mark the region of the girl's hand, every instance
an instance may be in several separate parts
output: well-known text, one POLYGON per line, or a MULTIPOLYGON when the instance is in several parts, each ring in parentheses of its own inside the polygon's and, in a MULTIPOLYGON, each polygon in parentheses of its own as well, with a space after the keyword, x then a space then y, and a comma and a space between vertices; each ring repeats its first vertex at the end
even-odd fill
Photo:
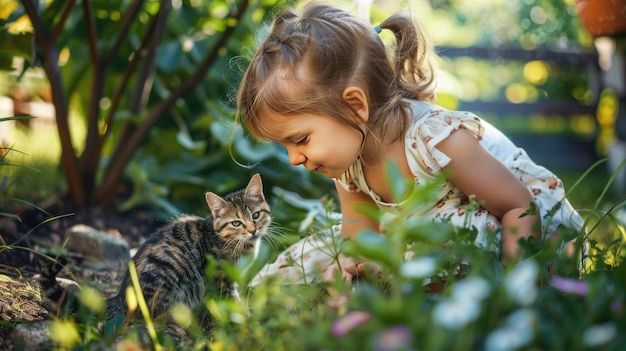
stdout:
MULTIPOLYGON (((342 254, 341 253, 337 259, 337 262, 329 266, 324 273, 323 278, 325 283, 331 283, 335 281, 338 271, 340 271, 342 279, 350 284, 353 282, 353 278, 361 276, 370 275, 377 276, 380 271, 379 267, 375 264, 367 262, 357 262, 353 257, 347 257, 342 254)), ((346 304, 349 296, 350 296, 350 292, 339 293, 335 288, 328 287, 327 290, 331 298, 327 303, 328 306, 334 308, 338 308, 346 304)))
POLYGON ((340 271, 342 276, 343 280, 350 283, 354 277, 359 275, 359 266, 363 265, 358 263, 351 257, 347 257, 342 254, 340 254, 337 259, 337 263, 330 265, 326 270, 323 276, 324 282, 330 283, 335 281, 337 271, 340 271))

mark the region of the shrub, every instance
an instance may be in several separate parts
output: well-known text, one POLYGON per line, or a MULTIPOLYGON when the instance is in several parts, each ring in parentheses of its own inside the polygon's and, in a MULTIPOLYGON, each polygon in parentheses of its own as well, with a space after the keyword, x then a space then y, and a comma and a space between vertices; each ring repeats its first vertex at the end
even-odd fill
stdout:
MULTIPOLYGON (((203 335, 192 325, 185 326, 192 337, 185 341, 185 347, 216 350, 553 350, 620 350, 626 346, 622 332, 626 326, 626 267, 624 263, 624 224, 605 220, 611 216, 602 216, 606 222, 593 226, 588 238, 593 244, 592 264, 579 271, 578 260, 559 252, 555 239, 542 242, 520 240, 526 254, 519 263, 503 264, 497 258, 472 244, 476 231, 468 229, 454 229, 447 222, 436 223, 415 218, 390 220, 385 225, 393 235, 383 236, 370 232, 362 232, 353 240, 340 243, 345 253, 375 262, 381 269, 381 275, 363 277, 349 284, 338 279, 335 283, 281 284, 277 279, 269 279, 258 286, 243 290, 243 305, 230 300, 206 299, 206 306, 214 317, 216 325, 211 336, 203 335), (442 294, 430 293, 426 284, 438 281, 445 283, 442 294), (326 290, 329 286, 339 292, 344 299, 329 296, 326 290), (414 254, 410 260, 403 259, 407 250, 414 254), (414 242, 410 250, 405 244, 410 241, 414 242)), ((336 220, 334 201, 326 199, 319 207, 313 208, 305 226, 308 235, 334 235, 336 220)), ((258 268, 259 262, 248 258, 229 270, 231 277, 245 287, 258 268)), ((565 230, 554 234, 564 241, 576 236, 579 250, 585 234, 565 230)), ((424 187, 414 198, 431 196, 434 190, 424 187)), ((609 207, 608 215, 625 208, 622 202, 609 207)), ((159 334, 161 345, 173 345, 167 335, 159 334)), ((179 321, 184 311, 175 311, 179 321)), ((601 210, 595 208, 587 217, 601 210)))

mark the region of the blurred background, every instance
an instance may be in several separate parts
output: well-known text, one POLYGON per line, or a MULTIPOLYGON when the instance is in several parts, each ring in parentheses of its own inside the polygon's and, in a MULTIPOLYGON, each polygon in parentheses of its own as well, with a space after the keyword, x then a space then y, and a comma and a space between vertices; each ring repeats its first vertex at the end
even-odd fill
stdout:
MULTIPOLYGON (((234 95, 246 63, 272 14, 283 6, 299 6, 303 1, 255 0, 204 0, 134 1, 130 0, 48 1, 34 5, 29 1, 0 0, 0 119, 0 213, 22 217, 34 208, 48 209, 61 200, 83 208, 111 209, 124 214, 145 207, 165 220, 183 213, 205 214, 204 191, 223 193, 244 186, 251 175, 260 171, 278 223, 296 232, 310 209, 335 195, 331 180, 289 165, 286 152, 280 145, 255 143, 233 125, 234 95), (34 29, 46 35, 35 37, 34 29)), ((567 190, 597 161, 611 155, 612 160, 590 170, 570 198, 577 208, 591 207, 624 157, 624 117, 618 106, 624 101, 623 28, 591 33, 578 16, 585 0, 469 0, 375 1, 332 1, 377 24, 397 10, 411 11, 428 33, 439 54, 438 102, 446 108, 474 111, 507 133, 536 159, 563 178, 567 190)), ((623 196, 626 181, 622 178, 610 193, 612 202, 623 196)), ((380 36, 392 46, 393 41, 384 30, 380 36)), ((606 17, 601 22, 616 22, 606 17)))

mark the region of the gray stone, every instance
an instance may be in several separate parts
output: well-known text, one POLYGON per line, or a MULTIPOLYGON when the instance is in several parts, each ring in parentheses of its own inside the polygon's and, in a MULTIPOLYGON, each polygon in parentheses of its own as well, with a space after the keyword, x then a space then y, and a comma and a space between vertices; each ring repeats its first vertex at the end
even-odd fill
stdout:
POLYGON ((96 267, 100 265, 103 265, 117 269, 126 265, 130 256, 130 248, 128 244, 124 239, 85 225, 80 224, 72 227, 67 231, 67 238, 66 247, 69 251, 83 255, 91 265, 96 267))
POLYGON ((31 323, 23 323, 17 324, 10 334, 9 337, 12 341, 13 346, 15 350, 27 350, 31 351, 46 350, 50 350, 52 346, 48 336, 48 332, 49 328, 48 321, 38 321, 31 323))

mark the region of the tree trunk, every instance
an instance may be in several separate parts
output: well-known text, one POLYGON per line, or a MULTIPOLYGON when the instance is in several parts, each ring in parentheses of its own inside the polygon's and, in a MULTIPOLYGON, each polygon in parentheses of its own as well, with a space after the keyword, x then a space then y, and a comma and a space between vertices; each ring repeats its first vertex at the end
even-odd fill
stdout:
POLYGON ((41 54, 43 58, 44 69, 51 86, 52 99, 55 110, 56 121, 62 149, 61 154, 61 163, 66 179, 70 198, 79 204, 85 204, 87 198, 81 177, 78 160, 74 152, 68 120, 68 108, 67 99, 64 92, 58 61, 58 50, 55 39, 48 30, 44 27, 35 5, 31 0, 22 0, 22 3, 29 17, 34 28, 36 42, 41 49, 41 54))

